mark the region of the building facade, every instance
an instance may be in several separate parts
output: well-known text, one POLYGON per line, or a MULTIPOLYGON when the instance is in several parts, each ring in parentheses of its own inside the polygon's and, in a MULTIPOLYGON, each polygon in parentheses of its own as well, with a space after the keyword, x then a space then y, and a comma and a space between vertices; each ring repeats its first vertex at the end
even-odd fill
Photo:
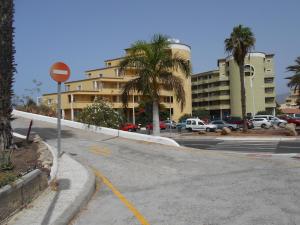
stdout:
MULTIPOLYGON (((241 98, 240 89, 241 91, 239 68, 231 55, 229 57, 218 60, 218 69, 202 73, 196 74, 192 76, 192 104, 193 110, 201 109, 202 110, 208 110, 212 118, 223 118, 228 115, 241 117, 241 98)), ((254 115, 259 111, 264 111, 266 110, 275 113, 276 104, 275 99, 275 82, 274 59, 274 55, 257 52, 248 54, 245 58, 245 78, 246 100, 246 111, 249 116, 254 115)))
POLYGON ((300 101, 300 93, 298 89, 295 93, 295 90, 293 89, 290 90, 290 95, 286 98, 285 103, 281 104, 281 109, 286 108, 297 108, 295 109, 299 108, 299 104, 298 104, 300 101))
MULTIPOLYGON (((62 117, 66 119, 75 120, 79 112, 84 108, 92 104, 96 98, 101 98, 110 104, 115 110, 123 110, 124 108, 121 99, 122 90, 126 82, 137 77, 136 71, 132 68, 120 73, 119 64, 124 57, 119 58, 106 60, 104 68, 94 69, 85 71, 85 79, 67 82, 64 84, 65 89, 61 96, 62 108, 62 117)), ((172 119, 177 121, 182 114, 190 114, 192 109, 191 94, 191 78, 186 78, 181 71, 173 71, 173 74, 182 78, 186 96, 186 103, 182 111, 180 105, 176 102, 173 91, 162 90, 160 93, 160 103, 166 107, 169 111, 172 119)), ((169 49, 167 49, 172 55, 176 54, 189 61, 191 57, 191 48, 187 45, 177 42, 169 44, 169 49)), ((125 111, 128 121, 134 120, 134 113, 142 98, 142 96, 138 93, 133 93, 129 98, 128 106, 125 111)), ((43 94, 43 100, 44 104, 55 107, 57 99, 57 93, 52 93, 50 94, 43 94)), ((130 54, 130 49, 125 49, 126 55, 130 54)))

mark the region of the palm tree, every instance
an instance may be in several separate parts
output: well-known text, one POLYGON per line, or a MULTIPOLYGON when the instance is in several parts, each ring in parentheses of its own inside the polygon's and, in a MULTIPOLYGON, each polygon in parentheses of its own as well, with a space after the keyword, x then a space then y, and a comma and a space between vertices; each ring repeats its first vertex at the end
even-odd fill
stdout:
POLYGON ((239 68, 240 74, 241 96, 242 115, 243 121, 243 129, 245 133, 248 130, 246 118, 247 120, 246 113, 246 99, 245 90, 244 79, 245 81, 244 74, 244 60, 246 56, 250 51, 254 47, 256 39, 255 39, 254 35, 249 27, 244 27, 243 25, 239 25, 235 27, 234 27, 232 32, 229 38, 225 39, 224 44, 225 42, 225 48, 226 52, 230 53, 234 56, 233 57, 239 68))
POLYGON ((11 147, 12 141, 12 130, 11 126, 12 114, 12 103, 11 99, 13 95, 12 84, 13 86, 13 75, 15 71, 14 56, 15 51, 13 42, 14 32, 13 23, 14 5, 13 0, 0 0, 0 151, 3 159, 6 151, 11 147))
POLYGON ((134 69, 135 73, 138 76, 126 83, 123 89, 122 96, 122 102, 126 108, 128 104, 129 96, 133 91, 142 94, 143 97, 151 101, 153 105, 153 135, 160 135, 159 120, 159 113, 160 91, 163 90, 167 90, 174 91, 177 103, 181 103, 181 108, 182 110, 185 103, 185 91, 183 85, 183 80, 179 77, 174 75, 171 71, 181 70, 186 77, 189 77, 191 73, 191 67, 189 61, 176 54, 172 55, 168 49, 170 42, 168 41, 168 37, 160 34, 155 34, 150 42, 142 41, 138 41, 133 44, 130 49, 130 54, 126 56, 120 63, 120 70, 124 72, 127 69, 134 69))
POLYGON ((287 70, 291 72, 294 72, 294 75, 291 77, 286 78, 290 80, 288 83, 288 87, 293 88, 294 88, 294 93, 298 93, 298 99, 297 103, 299 106, 300 109, 300 57, 296 57, 298 58, 295 61, 296 64, 287 67, 287 70))

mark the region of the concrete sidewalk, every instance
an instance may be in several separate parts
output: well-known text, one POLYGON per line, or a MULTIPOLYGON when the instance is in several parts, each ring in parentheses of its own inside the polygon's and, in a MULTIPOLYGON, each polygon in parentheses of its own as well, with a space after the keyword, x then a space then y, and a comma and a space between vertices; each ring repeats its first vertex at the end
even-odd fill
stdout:
POLYGON ((68 154, 63 154, 59 161, 59 165, 57 177, 59 184, 58 191, 53 191, 50 187, 40 196, 24 209, 11 218, 8 224, 11 225, 48 225, 52 224, 59 225, 68 224, 70 221, 89 200, 95 189, 95 176, 91 171, 72 158, 68 154))

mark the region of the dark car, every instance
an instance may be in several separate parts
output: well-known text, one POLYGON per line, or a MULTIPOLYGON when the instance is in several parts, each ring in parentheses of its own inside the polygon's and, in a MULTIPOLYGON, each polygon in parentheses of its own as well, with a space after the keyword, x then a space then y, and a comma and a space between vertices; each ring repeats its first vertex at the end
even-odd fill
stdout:
MULTIPOLYGON (((241 117, 227 116, 229 117, 224 118, 224 122, 225 121, 230 124, 237 124, 239 128, 243 128, 243 121, 241 117)), ((254 127, 252 122, 249 120, 247 120, 247 125, 248 129, 250 129, 254 127)))

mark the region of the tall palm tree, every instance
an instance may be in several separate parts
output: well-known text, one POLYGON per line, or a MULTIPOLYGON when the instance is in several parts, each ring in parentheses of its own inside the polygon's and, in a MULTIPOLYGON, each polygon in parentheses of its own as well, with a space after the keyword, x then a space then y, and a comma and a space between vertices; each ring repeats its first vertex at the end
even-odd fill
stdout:
POLYGON ((234 56, 233 57, 239 68, 240 75, 241 95, 242 116, 243 120, 243 130, 247 132, 248 126, 247 128, 246 105, 245 85, 244 82, 245 79, 244 74, 244 60, 246 56, 251 50, 254 47, 256 39, 255 39, 254 35, 249 27, 244 27, 243 25, 239 25, 235 27, 234 27, 232 32, 229 38, 225 39, 224 44, 225 42, 225 48, 226 52, 230 53, 234 56))
POLYGON ((12 130, 11 126, 12 114, 12 103, 11 99, 13 95, 12 84, 13 86, 13 75, 15 71, 14 57, 14 53, 15 53, 13 40, 14 36, 13 19, 14 9, 14 5, 13 0, 0 0, 0 151, 3 158, 5 150, 6 151, 11 147, 12 141, 12 130))
POLYGON ((300 57, 297 57, 295 61, 296 64, 287 67, 287 70, 294 73, 295 74, 291 77, 286 78, 289 79, 288 86, 289 87, 294 89, 294 93, 298 93, 298 99, 297 103, 299 106, 300 109, 300 57))
POLYGON ((168 41, 168 37, 160 34, 156 34, 152 38, 150 42, 142 41, 138 41, 133 44, 130 49, 130 54, 125 57, 120 63, 120 68, 123 73, 127 69, 134 69, 135 73, 138 76, 126 83, 123 89, 122 96, 122 101, 126 108, 127 107, 130 93, 135 92, 140 93, 145 98, 151 101, 153 105, 153 135, 160 135, 159 118, 159 113, 160 91, 163 90, 167 90, 174 91, 177 103, 181 103, 181 108, 182 110, 185 103, 185 91, 183 85, 183 80, 179 77, 174 75, 172 71, 180 70, 187 77, 189 77, 191 73, 191 67, 189 61, 176 54, 172 55, 168 49, 170 42, 168 41))

